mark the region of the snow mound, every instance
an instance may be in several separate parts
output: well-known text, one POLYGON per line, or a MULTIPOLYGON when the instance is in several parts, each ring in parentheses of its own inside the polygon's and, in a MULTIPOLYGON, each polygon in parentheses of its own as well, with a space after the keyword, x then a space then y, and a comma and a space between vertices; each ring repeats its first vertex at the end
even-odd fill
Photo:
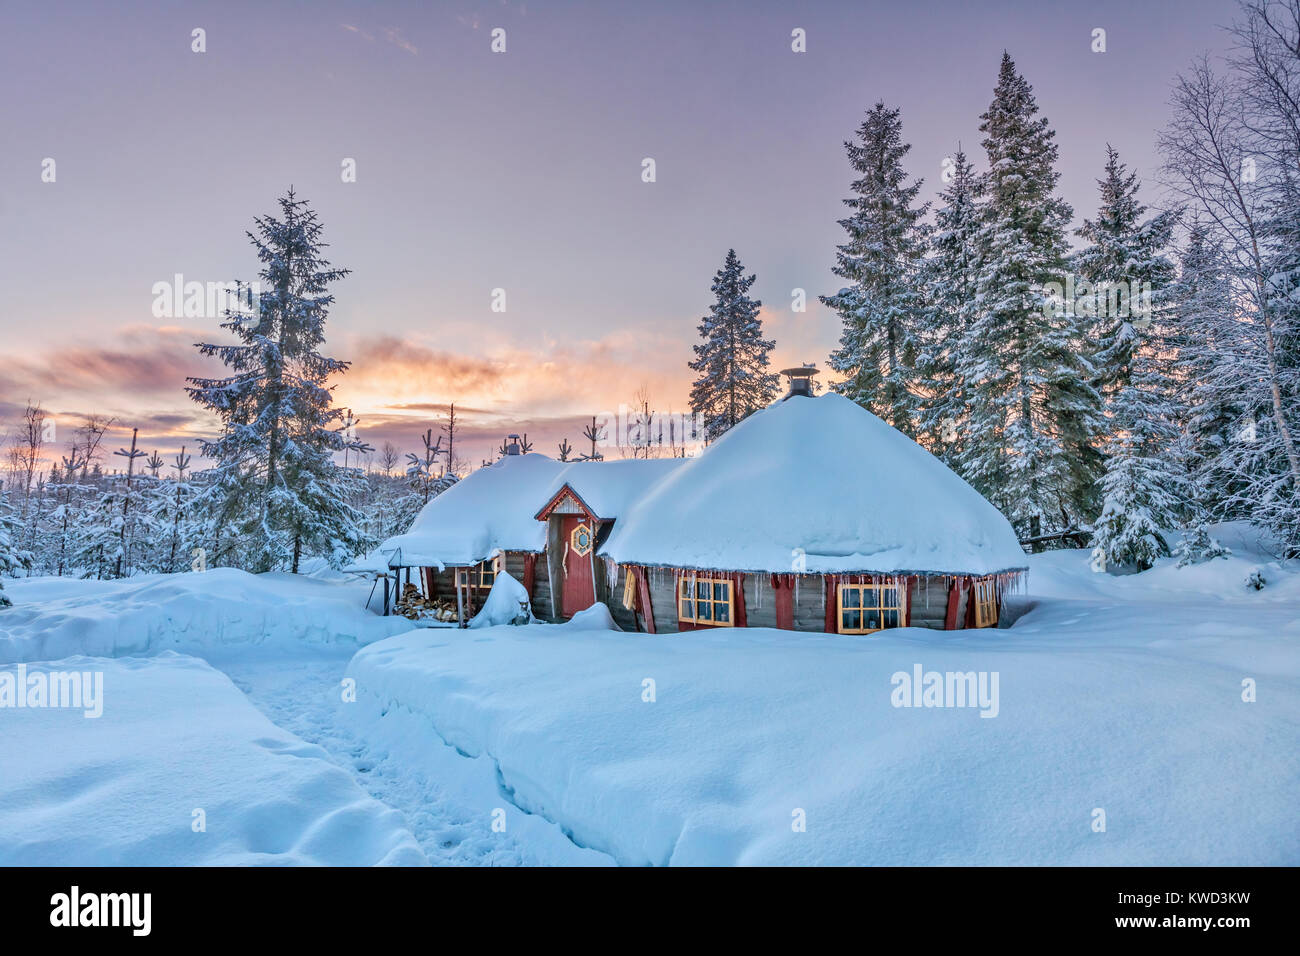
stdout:
POLYGON ((744 420, 699 455, 672 471, 617 523, 602 552, 622 563, 786 573, 806 562, 807 572, 914 572, 988 574, 1027 567, 1026 558, 1009 523, 989 502, 923 448, 856 404, 834 393, 814 398, 796 397, 778 402, 744 420))
POLYGON ((305 643, 367 643, 411 628, 405 618, 384 618, 362 608, 371 584, 330 582, 284 573, 255 574, 219 567, 204 572, 141 576, 112 582, 92 582, 58 578, 28 579, 12 582, 17 605, 0 613, 0 664, 54 659, 79 654, 100 657, 144 655, 167 649, 205 656, 208 651, 235 644, 284 646, 305 643))
MULTIPOLYGON (((350 713, 358 735, 417 750, 435 739, 494 766, 504 805, 549 821, 578 844, 632 865, 830 864, 839 865, 1296 865, 1300 860, 1293 796, 1300 788, 1300 762, 1292 743, 1300 726, 1300 618, 1296 603, 1264 602, 1235 590, 1237 606, 1227 613, 1217 595, 1142 602, 1126 579, 1097 574, 1088 591, 1069 598, 1042 598, 1013 628, 947 632, 903 628, 865 639, 754 628, 623 640, 568 624, 493 629, 468 642, 416 631, 372 644, 356 653, 347 672, 358 680, 359 703, 350 713), (998 675, 996 717, 977 707, 895 707, 894 676, 925 672, 998 675), (1258 702, 1242 701, 1244 677, 1259 682, 1258 702), (1091 830, 1097 807, 1107 813, 1106 833, 1091 830)), ((1061 556, 1034 556, 1032 579, 1061 556)), ((1067 558, 1086 570, 1088 552, 1072 552, 1067 558)))
POLYGON ((571 629, 588 630, 605 630, 622 631, 613 618, 607 605, 602 602, 597 602, 590 607, 574 614, 568 621, 565 626, 571 629))
POLYGON ((522 618, 524 624, 532 620, 530 599, 525 587, 504 571, 499 571, 497 575, 482 608, 468 623, 469 628, 478 628, 513 624, 522 618))
POLYGON ((352 866, 382 864, 424 865, 428 862, 399 814, 365 794, 347 772, 330 762, 325 751, 279 729, 255 709, 227 677, 196 658, 167 653, 151 659, 68 658, 28 670, 103 672, 103 713, 91 720, 75 709, 7 709, 1 713, 0 760, 0 866, 135 866, 287 864, 352 866))
POLYGON ((1243 609, 1280 605, 1300 609, 1300 569, 1296 562, 1278 560, 1278 552, 1262 533, 1245 522, 1228 522, 1210 526, 1210 532, 1233 552, 1206 562, 1179 567, 1176 557, 1159 559, 1151 569, 1138 573, 1119 575, 1092 571, 1090 550, 1069 549, 1046 552, 1032 557, 1034 581, 1031 588, 1036 595, 1067 599, 1118 596, 1130 602, 1179 604, 1188 601, 1244 604, 1243 609), (1269 584, 1257 592, 1243 583, 1254 570, 1261 570, 1269 584))

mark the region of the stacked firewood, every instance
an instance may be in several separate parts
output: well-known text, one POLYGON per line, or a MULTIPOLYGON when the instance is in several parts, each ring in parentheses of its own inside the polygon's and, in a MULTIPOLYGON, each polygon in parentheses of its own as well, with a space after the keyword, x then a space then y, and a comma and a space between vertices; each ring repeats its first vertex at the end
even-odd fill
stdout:
POLYGON ((423 620, 432 619, 442 622, 456 622, 458 618, 457 609, 455 603, 433 598, 426 598, 415 584, 408 583, 394 608, 395 613, 412 620, 423 620))

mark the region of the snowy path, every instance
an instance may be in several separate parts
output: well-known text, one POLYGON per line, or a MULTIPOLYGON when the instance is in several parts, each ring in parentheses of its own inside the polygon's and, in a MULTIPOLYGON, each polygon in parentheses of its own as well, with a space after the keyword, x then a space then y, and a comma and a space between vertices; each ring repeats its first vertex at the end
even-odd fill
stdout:
POLYGON ((209 662, 225 673, 271 721, 284 730, 325 749, 337 764, 352 773, 360 786, 374 798, 399 811, 432 864, 494 866, 535 865, 545 862, 510 835, 491 832, 490 809, 463 806, 417 768, 410 767, 373 748, 350 732, 342 713, 341 680, 355 647, 308 647, 301 656, 209 655, 209 662))

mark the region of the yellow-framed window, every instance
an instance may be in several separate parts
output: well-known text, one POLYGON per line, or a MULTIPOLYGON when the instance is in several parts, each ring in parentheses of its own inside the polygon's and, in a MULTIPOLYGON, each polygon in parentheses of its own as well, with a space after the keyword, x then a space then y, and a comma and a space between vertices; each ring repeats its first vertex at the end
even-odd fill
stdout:
POLYGON ((460 572, 460 582, 462 586, 467 586, 472 589, 481 590, 491 590, 500 564, 500 557, 479 563, 473 567, 460 572))
POLYGON ((594 543, 593 529, 584 521, 571 532, 570 546, 574 553, 580 557, 591 553, 594 543))
POLYGON ((678 621, 703 625, 729 627, 734 625, 734 584, 732 579, 712 576, 684 574, 679 581, 678 606, 678 621))
POLYGON ((905 619, 905 606, 906 596, 901 582, 893 583, 859 584, 839 584, 837 590, 838 634, 858 634, 873 633, 883 629, 903 626, 905 619))
POLYGON ((996 590, 993 580, 977 580, 974 587, 975 609, 975 627, 980 628, 994 626, 998 623, 998 611, 996 590))

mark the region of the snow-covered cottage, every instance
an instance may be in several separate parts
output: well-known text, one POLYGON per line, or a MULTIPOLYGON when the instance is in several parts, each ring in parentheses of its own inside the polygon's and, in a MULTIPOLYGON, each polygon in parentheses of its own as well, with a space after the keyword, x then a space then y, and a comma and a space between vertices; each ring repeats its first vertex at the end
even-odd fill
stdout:
POLYGON ((660 633, 708 627, 757 626, 858 635, 896 626, 983 627, 997 624, 1004 591, 1027 569, 1025 556, 1009 523, 994 507, 923 448, 856 404, 835 394, 812 396, 809 375, 794 375, 789 395, 740 423, 694 458, 565 463, 537 454, 509 454, 428 502, 407 533, 382 544, 390 568, 415 574, 426 599, 454 600, 463 621, 481 604, 500 569, 521 582, 539 619, 563 620, 602 601, 623 629, 660 633))

